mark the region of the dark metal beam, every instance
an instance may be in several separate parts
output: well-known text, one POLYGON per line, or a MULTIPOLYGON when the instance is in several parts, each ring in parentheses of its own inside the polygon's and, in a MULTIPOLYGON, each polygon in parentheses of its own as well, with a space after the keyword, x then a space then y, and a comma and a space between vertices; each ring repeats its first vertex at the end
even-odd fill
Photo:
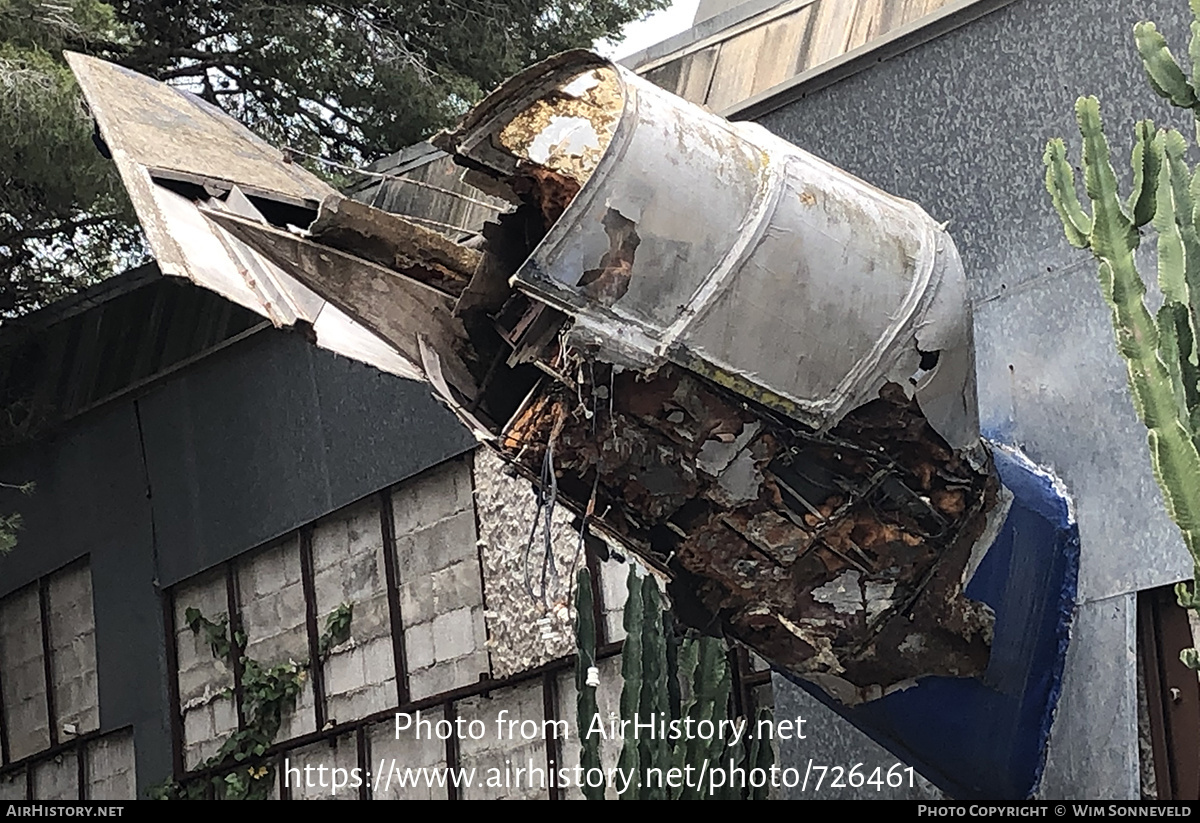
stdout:
POLYGON ((243 705, 242 676, 244 650, 236 640, 241 628, 240 609, 238 603, 238 592, 234 561, 230 561, 225 564, 225 578, 227 601, 228 625, 234 685, 234 700, 239 732, 245 729, 245 719, 243 705))
POLYGON ((184 751, 184 731, 179 692, 178 675, 177 628, 175 621, 173 592, 169 590, 161 593, 164 631, 166 639, 167 685, 168 690, 172 757, 172 771, 174 779, 178 780, 185 772, 184 751))
MULTIPOLYGON (((550 801, 563 799, 561 790, 554 777, 561 755, 557 734, 544 736, 546 751, 546 761, 550 801)), ((557 725, 553 722, 558 720, 557 703, 557 689, 556 674, 552 672, 545 672, 542 677, 543 707, 544 721, 550 721, 550 728, 557 730, 557 725)), ((543 729, 547 728, 544 722, 543 729)))
POLYGON ((379 493, 379 507, 383 542, 385 575, 392 641, 394 668, 398 703, 402 705, 408 701, 410 695, 403 618, 399 594, 400 585, 396 555, 397 549, 391 488, 379 493))
POLYGON ((43 661, 43 668, 45 683, 45 699, 47 712, 50 747, 59 745, 59 733, 54 695, 54 681, 52 669, 50 627, 49 577, 42 577, 38 582, 38 590, 43 661))
POLYGON ((312 525, 302 527, 299 533, 299 544, 302 584, 305 601, 305 607, 310 673, 313 690, 316 728, 319 733, 326 724, 326 713, 323 666, 319 651, 319 635, 312 555, 312 525))

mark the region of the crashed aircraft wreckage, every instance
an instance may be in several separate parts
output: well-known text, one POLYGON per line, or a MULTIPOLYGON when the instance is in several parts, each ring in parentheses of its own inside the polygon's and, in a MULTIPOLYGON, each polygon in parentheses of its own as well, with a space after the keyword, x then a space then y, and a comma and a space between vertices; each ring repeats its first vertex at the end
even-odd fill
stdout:
POLYGON ((434 143, 466 168, 466 182, 513 205, 471 242, 460 243, 393 214, 344 198, 213 107, 127 70, 75 54, 69 57, 164 273, 192 279, 284 325, 302 325, 317 344, 431 385, 477 434, 556 499, 667 575, 679 616, 697 628, 737 638, 791 677, 816 684, 843 707, 872 703, 930 677, 984 678, 994 638, 994 609, 963 592, 1004 526, 1012 500, 978 431, 971 318, 963 269, 950 236, 916 205, 880 191, 751 124, 727 122, 588 52, 570 52, 539 64, 510 80, 434 143))

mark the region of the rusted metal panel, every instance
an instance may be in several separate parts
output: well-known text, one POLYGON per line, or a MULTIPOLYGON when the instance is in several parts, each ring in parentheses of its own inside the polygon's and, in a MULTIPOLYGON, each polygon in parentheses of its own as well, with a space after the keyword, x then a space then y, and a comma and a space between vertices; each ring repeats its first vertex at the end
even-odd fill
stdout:
POLYGON ((1195 646, 1187 611, 1178 606, 1172 586, 1138 592, 1138 634, 1146 670, 1146 692, 1158 798, 1162 800, 1200 800, 1200 743, 1196 736, 1200 726, 1200 685, 1196 673, 1179 662, 1179 650, 1195 646))
POLYGON ((540 64, 502 87, 435 143, 511 189, 513 201, 538 212, 546 232, 511 278, 517 292, 558 312, 549 335, 533 319, 510 325, 511 361, 538 362, 548 374, 500 431, 499 448, 533 476, 553 471, 560 495, 580 510, 605 512, 599 524, 673 576, 672 597, 693 625, 733 634, 777 665, 816 682, 848 706, 879 697, 927 675, 973 676, 986 667, 993 615, 961 594, 973 550, 986 537, 1000 487, 979 440, 974 394, 971 324, 962 269, 950 237, 919 208, 875 189, 751 125, 727 123, 590 54, 573 52, 540 64))

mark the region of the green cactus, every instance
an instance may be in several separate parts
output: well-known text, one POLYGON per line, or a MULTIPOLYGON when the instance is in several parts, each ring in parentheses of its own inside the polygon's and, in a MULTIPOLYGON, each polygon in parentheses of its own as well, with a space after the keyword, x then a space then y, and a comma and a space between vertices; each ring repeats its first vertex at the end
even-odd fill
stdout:
MULTIPOLYGON (((596 666, 596 636, 592 593, 589 571, 582 567, 577 575, 575 605, 577 618, 576 623, 576 645, 577 663, 576 667, 577 723, 581 733, 589 728, 598 711, 596 696, 596 687, 588 684, 588 670, 596 666)), ((602 767, 598 736, 581 736, 580 767, 585 770, 602 767)), ((604 786, 592 787, 585 784, 581 789, 587 800, 604 800, 604 786)))
MULTIPOLYGON (((1200 169, 1190 170, 1186 161, 1187 140, 1176 130, 1158 129, 1148 120, 1137 123, 1132 161, 1133 191, 1122 205, 1101 120, 1099 101, 1094 97, 1082 97, 1075 106, 1082 139, 1085 187, 1093 212, 1089 215, 1078 199, 1074 174, 1061 139, 1050 140, 1045 151, 1046 185, 1069 242, 1080 248, 1089 248, 1098 261, 1101 286, 1111 312, 1119 352, 1126 363, 1129 385, 1136 412, 1148 431, 1151 463, 1169 515, 1179 528, 1194 562, 1193 588, 1181 583, 1176 588, 1178 602, 1183 608, 1200 609, 1200 383, 1200 363, 1196 345, 1200 319, 1200 169), (1157 237, 1157 280, 1165 302, 1154 317, 1145 303, 1146 286, 1134 260, 1142 228, 1150 224, 1157 237)), ((1152 22, 1135 26, 1135 43, 1153 90, 1176 106, 1193 110, 1200 135, 1200 98, 1196 79, 1200 76, 1200 0, 1190 0, 1194 18, 1189 51, 1193 77, 1189 80, 1152 22)), ((1179 657, 1189 668, 1200 669, 1200 652, 1187 648, 1179 657)))
MULTIPOLYGON (((732 678, 724 642, 715 638, 677 636, 669 612, 665 613, 657 583, 651 576, 639 577, 632 565, 627 580, 628 595, 624 611, 624 626, 627 635, 622 652, 621 719, 632 721, 636 715, 644 722, 650 717, 718 721, 729 717, 732 678)), ((632 723, 628 725, 617 765, 623 769, 660 768, 664 773, 671 768, 699 767, 703 761, 727 767, 730 756, 746 768, 771 768, 774 751, 768 741, 754 741, 748 750, 741 744, 737 750, 726 748, 725 741, 694 736, 672 740, 635 738, 632 723)), ((586 686, 586 670, 595 660, 595 634, 589 576, 585 568, 578 573, 576 605, 578 729, 588 729, 597 710, 595 688, 586 686)), ((635 782, 621 799, 704 799, 710 795, 699 787, 646 785, 635 782)), ((599 739, 582 738, 581 743, 581 766, 587 768, 600 765, 599 739)), ((714 796, 726 799, 765 799, 767 788, 726 788, 714 796)), ((590 799, 602 799, 603 789, 584 794, 590 799)), ((769 718, 769 709, 762 709, 758 719, 769 718)))
MULTIPOLYGON (((626 632, 626 637, 622 651, 622 666, 623 686, 620 698, 620 715, 622 719, 632 720, 639 714, 642 695, 644 628, 644 610, 641 585, 635 573, 635 567, 631 563, 627 583, 628 592, 623 617, 623 626, 626 632)), ((617 765, 626 773, 640 774, 640 752, 634 728, 631 724, 625 727, 624 739, 617 765)), ((640 799, 640 790, 633 790, 622 795, 622 799, 640 799)))

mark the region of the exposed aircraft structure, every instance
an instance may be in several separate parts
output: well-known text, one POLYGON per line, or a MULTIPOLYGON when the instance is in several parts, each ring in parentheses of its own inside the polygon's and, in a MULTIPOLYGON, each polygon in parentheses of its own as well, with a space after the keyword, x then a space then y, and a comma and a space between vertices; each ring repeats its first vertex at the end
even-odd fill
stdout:
POLYGON ((949 235, 916 205, 882 192, 750 124, 729 123, 594 55, 571 51, 513 77, 435 143, 468 169, 468 182, 513 204, 472 243, 462 244, 398 216, 344 198, 218 110, 184 93, 102 61, 75 55, 70 59, 164 272, 209 287, 285 326, 303 326, 317 344, 431 385, 478 435, 563 504, 667 574, 678 613, 697 628, 737 638, 783 671, 817 684, 846 706, 872 701, 930 676, 976 677, 988 667, 993 611, 962 591, 1004 521, 1008 499, 978 431, 971 318, 962 268, 949 235))

